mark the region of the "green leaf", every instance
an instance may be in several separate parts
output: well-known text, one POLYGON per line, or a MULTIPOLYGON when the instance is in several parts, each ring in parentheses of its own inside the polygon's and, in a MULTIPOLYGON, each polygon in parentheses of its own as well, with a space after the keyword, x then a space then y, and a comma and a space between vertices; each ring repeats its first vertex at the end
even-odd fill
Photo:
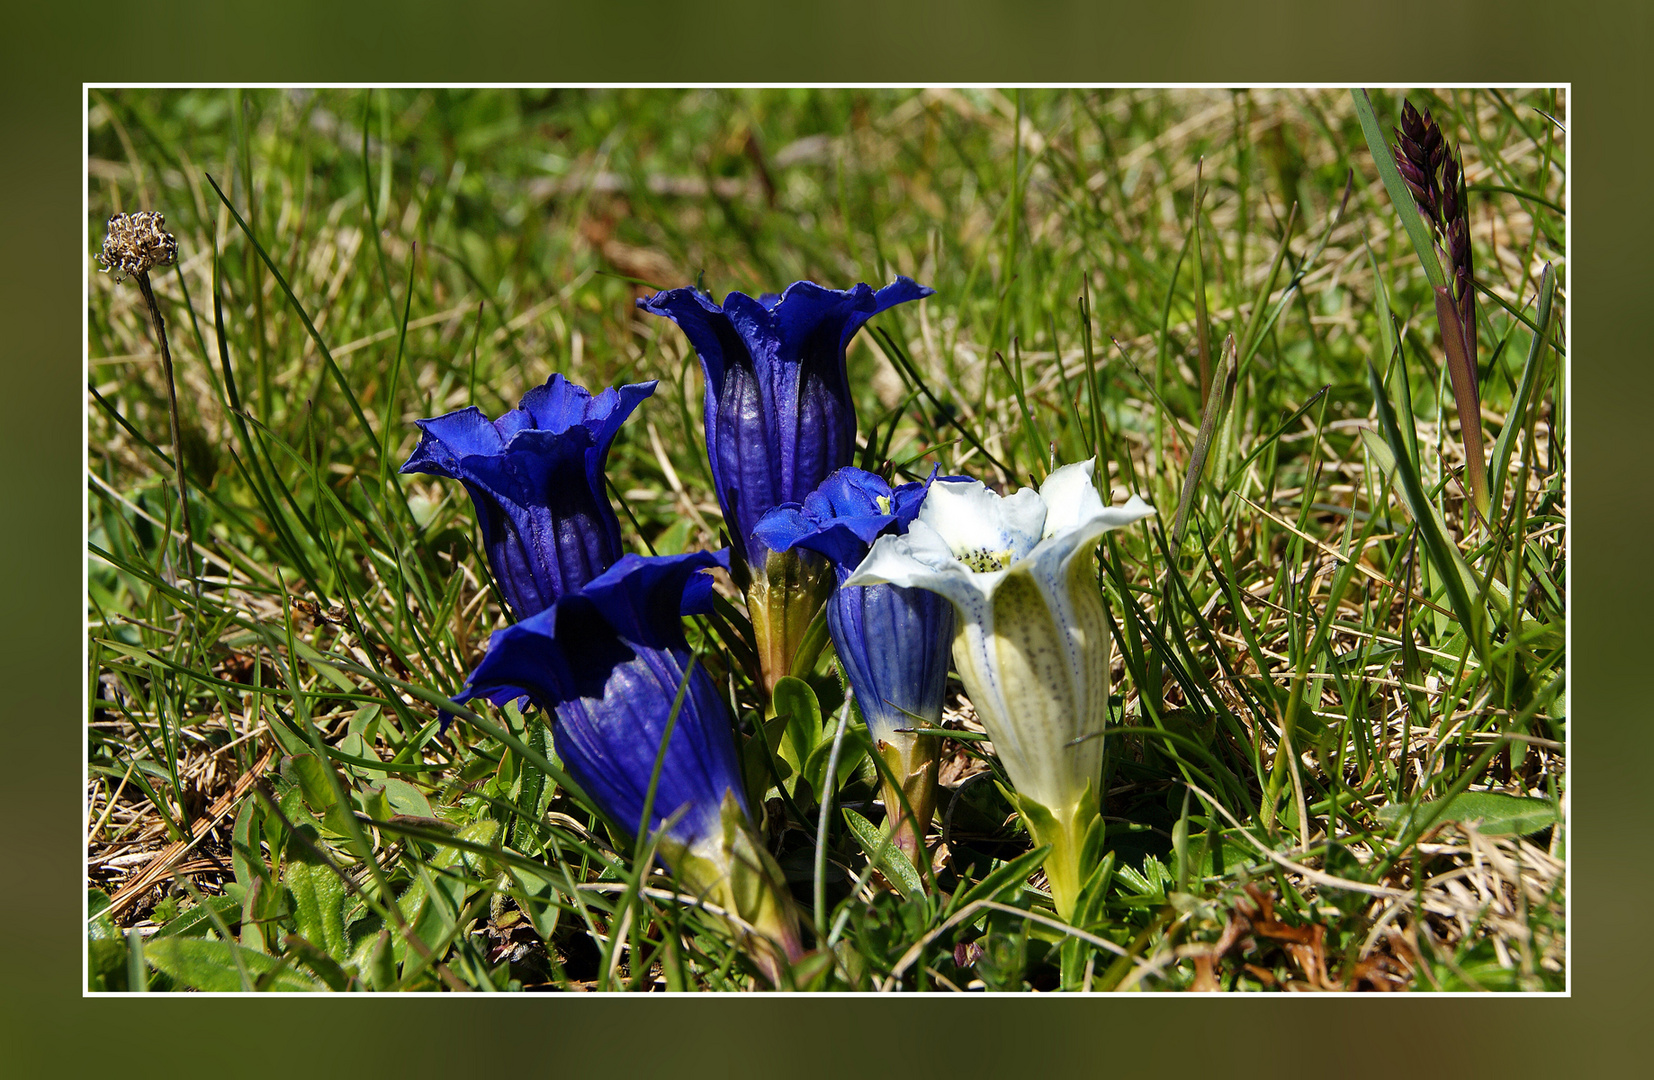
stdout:
POLYGON ((296 844, 283 872, 283 880, 293 895, 298 933, 308 941, 341 960, 349 955, 349 943, 344 930, 343 913, 346 890, 338 875, 321 861, 306 845, 296 844))
POLYGON ((392 777, 388 777, 383 781, 385 798, 394 812, 409 816, 431 818, 435 816, 426 796, 416 787, 406 781, 392 777))
POLYGON ((94 938, 87 942, 87 989, 94 992, 127 990, 127 945, 123 937, 118 936, 94 938))
POLYGON ((264 861, 260 847, 261 833, 256 831, 260 823, 259 804, 256 799, 246 798, 238 810, 232 833, 232 865, 236 881, 244 888, 250 889, 255 881, 269 876, 269 869, 264 861))
POLYGON ((795 771, 783 760, 775 756, 771 748, 783 741, 786 718, 775 717, 763 723, 763 732, 746 739, 742 747, 743 774, 749 787, 748 795, 752 806, 763 805, 765 795, 772 786, 783 784, 795 771))
POLYGON ((349 791, 350 787, 333 775, 338 787, 329 782, 328 771, 333 770, 333 764, 312 753, 301 753, 284 759, 281 766, 283 776, 297 784, 304 802, 332 834, 341 837, 353 837, 354 823, 351 809, 338 801, 335 791, 349 791))
POLYGON ((241 899, 229 896, 204 897, 204 901, 187 910, 158 930, 152 939, 159 938, 205 935, 213 925, 213 913, 228 925, 232 925, 240 921, 242 904, 241 899))
POLYGON ((808 761, 811 753, 822 740, 823 722, 818 701, 812 688, 801 679, 793 676, 785 676, 777 682, 772 698, 775 716, 787 718, 778 751, 781 757, 797 773, 804 773, 804 763, 808 761))
POLYGON ((297 957, 327 984, 329 989, 342 992, 349 987, 350 978, 335 960, 306 938, 296 934, 287 934, 282 941, 287 955, 297 957))
POLYGON ((88 891, 88 923, 89 927, 100 922, 107 923, 107 919, 102 920, 98 919, 112 904, 111 898, 104 890, 91 887, 88 891))
MULTIPOLYGON (((835 789, 844 785, 872 751, 870 740, 865 726, 847 726, 837 767, 835 789)), ((827 787, 825 773, 831 753, 832 738, 823 738, 810 753, 803 770, 803 774, 815 792, 824 793, 827 787)))
POLYGON ((1387 449, 1364 429, 1363 441, 1382 469, 1397 472, 1403 501, 1416 524, 1427 555, 1441 576, 1452 608, 1462 626, 1469 632, 1471 644, 1480 660, 1486 661, 1486 610, 1480 599, 1485 595, 1480 583, 1449 536, 1444 521, 1428 496, 1408 454, 1395 416, 1376 368, 1368 361, 1368 375, 1387 449))
POLYGON ((335 802, 332 788, 328 785, 324 771, 325 766, 313 752, 288 756, 281 763, 281 772, 284 779, 296 784, 306 805, 318 815, 325 813, 335 802))
POLYGON ((1213 437, 1224 408, 1229 377, 1234 369, 1236 350, 1234 339, 1231 334, 1223 347, 1219 369, 1212 385, 1212 392, 1207 399, 1177 508, 1172 535, 1174 546, 1181 544, 1190 509, 1204 472, 1213 437))
MULTIPOLYGON (((1556 824, 1559 819, 1556 806, 1547 800, 1513 796, 1492 792, 1464 792, 1449 801, 1436 817, 1436 821, 1476 822, 1480 833, 1491 836, 1520 836, 1530 835, 1556 824)), ((1414 821, 1429 820, 1439 802, 1426 802, 1413 809, 1402 803, 1381 807, 1376 816, 1384 822, 1395 826, 1398 834, 1407 830, 1414 821)))
POLYGON ((265 954, 245 949, 216 939, 172 937, 158 940, 153 939, 145 946, 145 958, 151 966, 186 986, 206 992, 236 992, 244 989, 236 962, 236 951, 251 977, 264 983, 267 989, 277 991, 320 991, 322 986, 287 967, 286 962, 265 954))
POLYGON ((398 983, 398 971, 391 936, 388 930, 383 930, 366 944, 365 961, 362 965, 374 990, 379 991, 393 991, 398 983))
POLYGON ((1035 848, 1001 864, 970 889, 957 893, 948 907, 947 914, 951 915, 972 903, 982 900, 997 900, 1012 889, 1021 886, 1039 868, 1050 849, 1048 845, 1035 848))
POLYGON ((799 962, 792 966, 790 973, 794 986, 800 990, 817 991, 824 989, 834 967, 836 958, 830 950, 823 949, 808 954, 799 962))
POLYGON ((94 992, 127 990, 127 964, 128 950, 125 938, 106 913, 111 904, 110 897, 102 889, 88 889, 87 958, 87 989, 94 992))
POLYGON ((1535 324, 1537 329, 1531 337, 1529 350, 1515 395, 1506 417, 1506 421, 1494 445, 1491 472, 1493 487, 1491 503, 1495 513, 1499 511, 1508 477, 1508 469, 1516 438, 1522 429, 1547 343, 1556 284, 1556 274, 1553 266, 1547 263, 1542 273, 1535 324))
POLYGON ((537 934, 545 941, 550 942, 559 924, 563 910, 559 902, 559 894, 553 881, 535 879, 512 867, 509 872, 513 886, 510 894, 537 934))
POLYGON ((851 832, 868 857, 903 895, 910 899, 923 895, 923 883, 916 869, 883 831, 854 810, 843 808, 842 814, 851 832))
MULTIPOLYGON (((498 820, 486 819, 467 824, 457 832, 456 839, 464 844, 481 848, 498 849, 502 839, 503 826, 498 820)), ((501 872, 501 867, 496 860, 469 848, 457 846, 453 849, 468 871, 479 876, 493 877, 501 872)))

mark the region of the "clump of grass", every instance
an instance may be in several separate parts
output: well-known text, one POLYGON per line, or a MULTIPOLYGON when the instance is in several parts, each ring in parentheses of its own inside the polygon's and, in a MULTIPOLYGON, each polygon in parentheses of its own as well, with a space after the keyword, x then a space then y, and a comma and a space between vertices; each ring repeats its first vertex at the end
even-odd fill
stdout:
MULTIPOLYGON (((564 784, 543 719, 511 710, 472 712, 442 735, 434 718, 505 618, 461 492, 396 472, 420 417, 475 404, 496 415, 556 370, 588 386, 663 380, 612 451, 610 474, 629 544, 661 554, 721 544, 699 428, 699 374, 680 340, 631 306, 642 291, 690 283, 757 294, 805 276, 838 286, 905 273, 936 288, 936 298, 880 316, 851 349, 863 462, 913 478, 938 465, 1010 488, 1092 453, 1117 500, 1138 491, 1162 510, 1154 527, 1109 535, 1097 573, 1117 643, 1103 789, 1111 868, 1068 926, 1055 919, 1030 842, 994 783, 997 764, 966 699, 947 709, 930 874, 917 873, 880 841, 877 772, 825 651, 786 730, 766 731, 744 616, 732 590, 691 639, 736 707, 748 784, 818 947, 793 984, 818 990, 1561 989, 1566 905, 1566 190, 1559 92, 1415 92, 1442 144, 1436 278, 1406 228, 1425 200, 1375 181, 1395 159, 1365 128, 1361 97, 1332 91, 91 91, 89 186, 94 225, 132 206, 165 210, 181 257, 151 288, 173 334, 169 378, 140 294, 93 275, 89 321, 88 973, 93 989, 746 989, 757 983, 724 921, 681 895, 564 784), (1438 284, 1481 351, 1478 406, 1455 402, 1452 348, 1436 318, 1438 284), (1453 478, 1489 425, 1488 506, 1476 525, 1453 478), (199 595, 167 564, 186 513, 194 527, 199 595)), ((1398 115, 1399 98, 1374 95, 1371 117, 1398 115)))

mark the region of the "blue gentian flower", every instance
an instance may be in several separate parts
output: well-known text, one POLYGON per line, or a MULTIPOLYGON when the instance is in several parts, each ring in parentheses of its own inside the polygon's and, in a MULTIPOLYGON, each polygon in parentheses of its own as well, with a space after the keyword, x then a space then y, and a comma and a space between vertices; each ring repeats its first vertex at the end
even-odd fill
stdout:
POLYGON ((874 743, 890 770, 884 785, 885 804, 899 845, 917 864, 924 856, 923 840, 934 807, 938 738, 915 734, 914 728, 940 725, 955 619, 952 603, 932 591, 888 585, 848 586, 843 583, 864 560, 873 541, 882 534, 902 535, 917 515, 932 481, 909 483, 894 488, 877 475, 850 466, 836 471, 800 504, 788 504, 769 512, 754 531, 758 541, 778 553, 798 546, 821 554, 832 564, 838 584, 826 606, 828 632, 874 743), (913 812, 911 820, 903 814, 903 798, 913 812))
POLYGON ((502 689, 523 694, 552 715, 556 750, 570 774, 612 821, 636 835, 670 822, 667 834, 689 847, 718 833, 720 808, 728 793, 745 813, 745 798, 728 710, 717 687, 702 666, 689 667, 691 652, 682 627, 682 614, 709 611, 712 580, 700 570, 728 561, 726 555, 702 552, 655 558, 626 554, 614 566, 543 611, 493 634, 485 657, 471 675, 461 701, 502 689), (688 684, 665 756, 650 821, 641 818, 660 741, 687 671, 688 684))
POLYGON ((659 855, 684 885, 739 917, 753 954, 772 982, 779 982, 780 955, 795 960, 801 955, 797 919, 779 870, 763 847, 748 812, 733 728, 721 692, 703 666, 693 663, 681 616, 711 610, 712 580, 702 570, 728 564, 727 550, 648 558, 629 553, 578 591, 566 593, 543 612, 494 633, 485 656, 456 700, 524 694, 551 715, 555 749, 568 772, 612 823, 636 836, 659 834, 659 855), (667 743, 647 820, 648 793, 663 739, 667 743))
POLYGON ((417 422, 424 434, 400 472, 432 474, 462 481, 473 501, 491 569, 515 617, 525 619, 542 611, 565 593, 578 589, 613 565, 623 552, 618 522, 605 491, 605 465, 609 449, 623 422, 656 385, 653 381, 607 389, 596 395, 555 373, 548 382, 525 395, 518 407, 492 422, 475 406, 417 422))
POLYGON ((845 367, 845 349, 856 332, 869 318, 895 305, 930 295, 932 290, 902 276, 877 292, 864 283, 842 292, 804 281, 793 283, 779 296, 751 297, 732 291, 721 306, 690 287, 671 290, 637 302, 642 309, 674 320, 698 354, 705 376, 704 429, 714 486, 733 547, 731 571, 745 594, 767 695, 784 675, 799 673, 812 661, 812 626, 832 588, 832 576, 820 559, 803 550, 777 555, 752 534, 764 514, 784 502, 800 502, 836 470, 850 464, 855 447, 856 418, 845 367))
POLYGON ((706 441, 715 487, 737 560, 758 564, 761 552, 751 549, 752 530, 767 511, 785 502, 800 502, 834 471, 852 463, 857 422, 845 368, 846 347, 859 328, 873 316, 896 305, 931 295, 934 290, 901 276, 878 291, 863 283, 848 290, 832 290, 807 281, 794 282, 780 295, 756 299, 734 291, 720 305, 691 288, 674 289, 637 302, 641 309, 674 320, 700 358, 706 385, 703 408, 706 441))

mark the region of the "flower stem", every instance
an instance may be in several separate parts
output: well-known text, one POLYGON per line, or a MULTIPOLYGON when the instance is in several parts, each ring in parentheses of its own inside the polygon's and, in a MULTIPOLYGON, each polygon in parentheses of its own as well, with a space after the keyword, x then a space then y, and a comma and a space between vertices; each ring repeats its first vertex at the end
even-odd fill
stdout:
POLYGON ((199 582, 194 571, 194 548, 193 533, 188 504, 188 490, 181 438, 181 432, 173 366, 163 317, 153 291, 148 272, 139 270, 134 276, 146 303, 152 326, 159 345, 168 398, 170 429, 174 470, 179 493, 180 517, 184 539, 183 564, 189 579, 193 595, 199 600, 199 582))

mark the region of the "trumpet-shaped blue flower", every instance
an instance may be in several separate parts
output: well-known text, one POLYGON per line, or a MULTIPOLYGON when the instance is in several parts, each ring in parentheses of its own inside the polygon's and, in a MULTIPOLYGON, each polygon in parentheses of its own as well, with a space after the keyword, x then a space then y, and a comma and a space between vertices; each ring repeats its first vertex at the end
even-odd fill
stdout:
POLYGON ((846 373, 845 350, 854 333, 872 316, 895 305, 930 295, 932 290, 902 276, 876 292, 864 283, 842 292, 801 280, 781 293, 756 299, 734 291, 720 305, 689 287, 670 290, 637 302, 642 309, 674 320, 699 356, 705 378, 703 409, 706 442, 715 489, 733 547, 732 573, 747 597, 766 692, 810 660, 811 626, 832 589, 832 575, 820 560, 806 552, 773 553, 753 533, 765 513, 785 502, 800 502, 836 470, 850 464, 855 447, 856 417, 846 373))
POLYGON ((882 533, 902 534, 917 514, 929 481, 892 487, 877 475, 850 466, 837 471, 800 504, 786 504, 768 513, 755 530, 755 536, 767 547, 779 553, 798 546, 826 557, 839 583, 827 605, 828 631, 874 739, 888 739, 900 729, 915 726, 915 714, 933 723, 939 718, 953 623, 950 604, 933 593, 890 586, 844 587, 843 582, 865 557, 870 544, 882 533), (940 637, 941 646, 915 649, 920 641, 929 646, 940 637))
POLYGON ((787 504, 768 513, 754 531, 758 540, 776 553, 800 546, 824 556, 834 569, 838 584, 826 607, 828 632, 869 731, 889 770, 884 783, 884 801, 900 847, 916 862, 924 856, 923 838, 934 807, 938 738, 916 734, 914 727, 939 725, 945 697, 949 650, 954 630, 954 608, 944 597, 928 590, 887 585, 846 586, 844 582, 865 557, 870 544, 883 533, 902 534, 917 514, 931 481, 892 486, 877 475, 849 466, 834 473, 801 504, 787 504), (911 811, 911 818, 903 812, 903 800, 911 811))
POLYGON ((786 894, 782 875, 758 840, 747 809, 733 729, 723 697, 705 668, 693 662, 681 615, 710 611, 712 581, 702 570, 727 563, 727 552, 697 552, 649 559, 629 553, 578 591, 566 593, 546 610, 493 634, 486 654, 457 700, 524 694, 551 714, 554 745, 567 771, 612 822, 635 835, 659 835, 659 854, 682 882, 737 916, 758 935, 749 941, 764 972, 777 982, 780 955, 800 956, 796 915, 786 894), (658 756, 661 764, 652 804, 648 795, 658 756))
POLYGON ((437 475, 461 481, 472 498, 491 568, 514 614, 521 620, 543 611, 561 596, 586 584, 614 564, 623 552, 617 519, 606 494, 604 469, 609 449, 625 418, 654 390, 654 381, 607 389, 596 395, 556 374, 523 397, 519 407, 492 421, 474 407, 419 421, 422 439, 400 471, 437 475))
POLYGON ((1094 459, 1055 469, 1038 490, 1023 489, 1003 499, 976 480, 935 482, 905 535, 879 537, 848 584, 889 583, 930 590, 951 601, 959 618, 952 651, 957 671, 1017 794, 1019 808, 1037 842, 1053 846, 1045 865, 1059 913, 1069 916, 1088 872, 1086 835, 1099 824, 1097 799, 1109 686, 1108 626, 1089 557, 1104 532, 1130 524, 1154 511, 1135 495, 1123 507, 1105 507, 1092 482, 1094 459))
POLYGON ((674 289, 637 302, 641 309, 674 320, 699 356, 706 383, 703 408, 706 441, 716 492, 738 561, 761 563, 761 551, 752 549, 752 532, 765 513, 784 502, 800 502, 835 470, 852 463, 857 422, 845 368, 845 347, 869 318, 898 304, 931 295, 933 290, 900 276, 877 292, 864 283, 844 291, 827 289, 806 280, 792 284, 780 295, 757 299, 732 291, 720 305, 691 288, 674 289))
POLYGON ((543 611, 494 634, 460 701, 502 689, 525 695, 554 716, 554 745, 569 773, 614 822, 635 834, 656 829, 669 820, 668 835, 690 846, 718 832, 720 807, 731 792, 744 813, 746 807, 727 706, 705 668, 689 666, 691 652, 682 627, 682 614, 710 611, 711 578, 699 571, 725 561, 710 551, 656 558, 625 554, 613 567, 543 611), (641 820, 654 764, 679 688, 688 681, 665 755, 650 821, 641 820))

